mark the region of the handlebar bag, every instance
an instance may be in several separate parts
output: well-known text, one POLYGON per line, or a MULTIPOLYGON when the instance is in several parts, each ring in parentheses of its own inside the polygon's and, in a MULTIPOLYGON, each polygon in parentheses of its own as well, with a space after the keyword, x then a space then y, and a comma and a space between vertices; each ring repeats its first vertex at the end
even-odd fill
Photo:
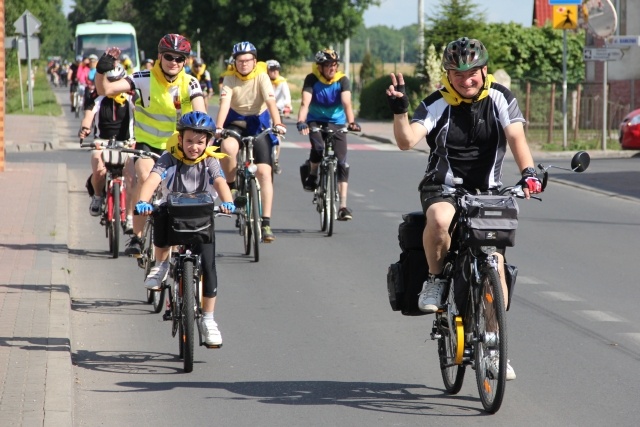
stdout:
POLYGON ((123 153, 122 151, 113 149, 102 149, 102 158, 104 163, 107 168, 122 168, 124 165, 128 156, 128 153, 123 153))
POLYGON ((208 192, 185 193, 173 192, 167 196, 166 208, 158 210, 158 215, 154 217, 154 241, 159 246, 194 244, 214 242, 214 201, 212 195, 208 192), (166 212, 166 218, 162 218, 162 210, 166 212))
POLYGON ((518 217, 519 209, 515 197, 511 196, 487 195, 464 195, 461 201, 461 207, 465 212, 469 243, 474 246, 486 246, 507 247, 515 245, 515 236, 518 223, 518 217))

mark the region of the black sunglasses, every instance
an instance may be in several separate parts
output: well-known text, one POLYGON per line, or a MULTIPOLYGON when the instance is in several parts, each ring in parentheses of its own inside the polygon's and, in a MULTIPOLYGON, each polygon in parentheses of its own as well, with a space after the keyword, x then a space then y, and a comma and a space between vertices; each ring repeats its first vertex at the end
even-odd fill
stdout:
POLYGON ((181 63, 185 62, 186 58, 183 56, 173 56, 169 54, 163 54, 163 58, 167 61, 171 62, 174 61, 177 63, 181 63))

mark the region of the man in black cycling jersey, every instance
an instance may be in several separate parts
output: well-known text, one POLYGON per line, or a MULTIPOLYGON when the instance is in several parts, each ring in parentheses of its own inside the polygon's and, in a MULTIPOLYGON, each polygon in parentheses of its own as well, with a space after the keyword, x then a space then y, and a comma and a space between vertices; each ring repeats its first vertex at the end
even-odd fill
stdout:
MULTIPOLYGON (((498 189, 502 184, 503 163, 508 143, 522 176, 521 183, 526 197, 541 191, 541 183, 536 176, 533 159, 527 143, 523 127, 524 119, 513 94, 505 87, 495 82, 492 74, 487 74, 488 52, 479 40, 463 37, 448 44, 443 54, 442 65, 446 72, 441 82, 443 87, 425 98, 416 110, 410 123, 408 119, 408 102, 402 74, 391 74, 392 85, 386 90, 390 106, 394 114, 394 135, 400 150, 409 150, 425 137, 430 148, 430 153, 425 175, 419 186, 421 202, 426 218, 426 225, 423 234, 423 242, 430 275, 419 296, 418 307, 426 313, 434 313, 441 305, 445 281, 442 275, 444 259, 450 244, 448 229, 456 210, 454 198, 442 195, 442 185, 454 187, 453 178, 462 178, 464 187, 485 192, 498 189)), ((500 273, 505 300, 508 300, 503 268, 500 261, 500 273)), ((508 365, 507 379, 515 379, 515 371, 508 365)))

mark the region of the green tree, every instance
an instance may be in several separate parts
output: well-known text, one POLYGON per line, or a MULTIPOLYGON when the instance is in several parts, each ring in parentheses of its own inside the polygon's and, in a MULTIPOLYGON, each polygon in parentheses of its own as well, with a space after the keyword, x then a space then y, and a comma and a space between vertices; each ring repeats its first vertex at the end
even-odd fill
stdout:
POLYGON ((439 7, 432 16, 427 16, 425 35, 425 46, 434 45, 439 52, 441 47, 445 46, 451 41, 464 36, 471 38, 476 38, 482 40, 486 32, 485 16, 483 12, 479 11, 479 6, 473 3, 473 0, 440 0, 439 7))
POLYGON ((401 52, 404 45, 404 62, 413 62, 416 60, 417 46, 416 42, 418 29, 417 24, 397 30, 386 26, 377 26, 366 28, 361 25, 351 39, 351 60, 355 62, 362 62, 368 46, 372 55, 387 63, 397 63, 401 61, 401 52))
POLYGON ((207 63, 229 55, 234 44, 246 39, 257 46, 259 59, 277 58, 283 64, 294 63, 324 47, 341 43, 361 25, 364 10, 379 0, 327 0, 320 2, 309 0, 185 0, 178 2, 170 0, 159 0, 152 2, 145 0, 103 0, 97 3, 93 0, 76 0, 76 10, 70 15, 71 25, 103 18, 124 20, 132 23, 137 30, 139 46, 148 56, 155 57, 158 39, 168 32, 183 34, 195 43, 200 40, 203 57, 207 63))

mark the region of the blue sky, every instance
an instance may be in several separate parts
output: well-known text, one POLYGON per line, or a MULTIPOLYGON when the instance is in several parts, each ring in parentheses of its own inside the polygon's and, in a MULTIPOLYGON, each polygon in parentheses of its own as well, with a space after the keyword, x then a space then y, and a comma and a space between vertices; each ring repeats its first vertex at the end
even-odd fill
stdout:
MULTIPOLYGON (((418 22, 418 0, 380 0, 380 6, 369 8, 364 15, 365 27, 381 25, 397 28, 401 28, 418 22)), ((531 26, 534 0, 474 0, 473 3, 478 5, 480 10, 483 10, 488 22, 515 22, 527 26, 531 26)), ((440 0, 422 0, 425 14, 430 17, 432 11, 439 10, 440 0)))

